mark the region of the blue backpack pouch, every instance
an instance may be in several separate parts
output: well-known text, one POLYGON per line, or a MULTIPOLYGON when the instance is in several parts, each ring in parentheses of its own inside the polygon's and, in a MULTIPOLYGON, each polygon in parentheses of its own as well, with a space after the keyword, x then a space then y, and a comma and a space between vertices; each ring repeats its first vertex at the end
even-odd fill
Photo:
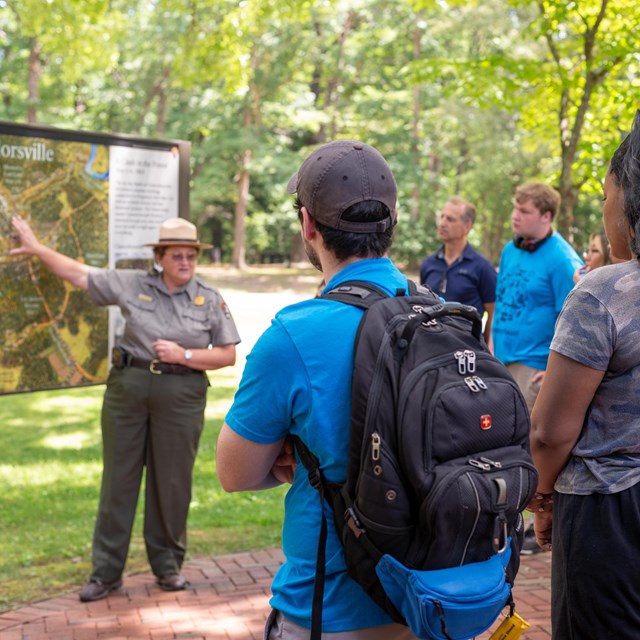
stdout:
POLYGON ((444 569, 420 571, 408 568, 386 553, 376 565, 377 575, 391 601, 404 617, 415 636, 423 640, 467 640, 476 636, 490 627, 510 599, 511 587, 506 578, 506 570, 511 554, 510 544, 503 553, 495 554, 488 560, 444 569))

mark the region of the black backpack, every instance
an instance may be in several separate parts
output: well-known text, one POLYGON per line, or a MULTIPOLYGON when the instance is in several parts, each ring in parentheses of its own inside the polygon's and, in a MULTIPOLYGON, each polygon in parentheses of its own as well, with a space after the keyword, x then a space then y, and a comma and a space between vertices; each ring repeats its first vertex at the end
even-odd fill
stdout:
MULTIPOLYGON (((397 623, 408 624, 419 638, 471 638, 489 627, 507 603, 513 608, 510 590, 518 569, 523 530, 522 512, 537 488, 537 476, 529 451, 529 415, 522 394, 506 368, 488 350, 482 336, 482 323, 475 308, 457 303, 444 303, 432 292, 409 281, 409 295, 402 289, 392 298, 368 282, 349 281, 321 296, 365 309, 355 340, 349 456, 346 481, 341 486, 327 482, 322 474, 319 461, 297 436, 293 438, 299 457, 309 473, 309 481, 333 507, 335 525, 343 545, 348 573, 397 623), (381 574, 383 557, 396 566, 438 585, 445 582, 452 593, 420 595, 419 603, 409 603, 403 577, 398 592, 381 574), (491 590, 494 600, 491 611, 481 612, 469 607, 468 583, 474 583, 476 601, 485 607, 491 590), (500 584, 483 585, 484 577, 491 573, 500 584), (461 601, 468 610, 465 621, 459 619, 461 601), (466 567, 453 574, 436 571, 454 567, 466 567)), ((318 548, 311 639, 320 640, 327 526, 324 518, 318 548)))

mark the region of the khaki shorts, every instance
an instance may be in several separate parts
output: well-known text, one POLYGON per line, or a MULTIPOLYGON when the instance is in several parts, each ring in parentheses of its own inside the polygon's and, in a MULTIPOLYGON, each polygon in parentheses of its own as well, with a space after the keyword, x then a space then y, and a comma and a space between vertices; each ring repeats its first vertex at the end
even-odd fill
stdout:
MULTIPOLYGON (((363 629, 332 633, 322 633, 322 640, 417 640, 407 626, 396 624, 389 624, 363 629)), ((310 630, 289 620, 278 611, 272 610, 265 628, 264 640, 309 640, 310 630)))
POLYGON ((545 371, 530 367, 518 362, 515 362, 505 365, 513 377, 520 389, 524 397, 530 413, 540 391, 542 380, 532 381, 533 375, 545 371))

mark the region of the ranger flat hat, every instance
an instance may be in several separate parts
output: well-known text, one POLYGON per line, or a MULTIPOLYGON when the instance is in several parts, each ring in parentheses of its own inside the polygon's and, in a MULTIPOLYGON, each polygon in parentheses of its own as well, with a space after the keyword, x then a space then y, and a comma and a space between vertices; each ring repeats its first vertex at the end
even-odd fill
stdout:
POLYGON ((211 248, 212 244, 203 243, 198 241, 197 230, 193 224, 183 218, 170 218, 162 222, 159 232, 159 237, 158 242, 146 244, 144 246, 156 247, 171 246, 192 246, 200 249, 207 248, 211 248))
POLYGON ((291 194, 297 193, 300 200, 314 218, 330 228, 358 233, 383 232, 396 223, 397 187, 391 170, 384 158, 376 149, 364 143, 353 140, 340 140, 323 145, 312 152, 290 179, 286 190, 291 194), (343 220, 341 215, 353 204, 369 200, 383 202, 389 209, 390 215, 383 220, 372 222, 359 222, 343 220))

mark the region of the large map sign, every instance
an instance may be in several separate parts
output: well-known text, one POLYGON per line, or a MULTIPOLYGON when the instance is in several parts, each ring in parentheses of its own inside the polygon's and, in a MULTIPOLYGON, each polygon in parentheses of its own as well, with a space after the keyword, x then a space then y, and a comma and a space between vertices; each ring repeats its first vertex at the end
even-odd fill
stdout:
POLYGON ((156 240, 160 222, 168 217, 189 214, 184 184, 188 182, 188 144, 178 141, 148 141, 116 136, 31 128, 0 123, 0 394, 102 383, 107 379, 109 347, 121 321, 118 313, 93 305, 87 293, 49 274, 36 259, 9 255, 9 249, 17 244, 10 221, 15 214, 28 221, 42 243, 75 259, 96 267, 130 266, 151 257, 151 251, 142 245, 156 240))

